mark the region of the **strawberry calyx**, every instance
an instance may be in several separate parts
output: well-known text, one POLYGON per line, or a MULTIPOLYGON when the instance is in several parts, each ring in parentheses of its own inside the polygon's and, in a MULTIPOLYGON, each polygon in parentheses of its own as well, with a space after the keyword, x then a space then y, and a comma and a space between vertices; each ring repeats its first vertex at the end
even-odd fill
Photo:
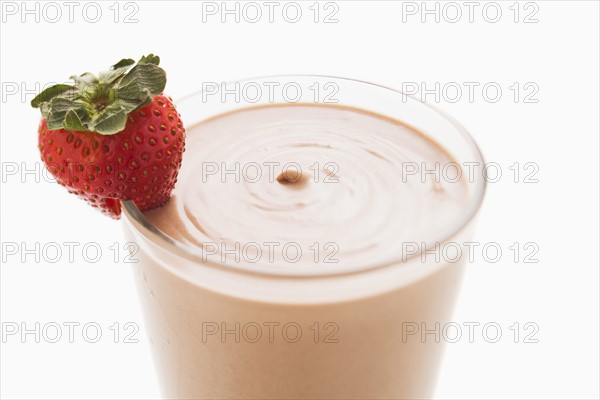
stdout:
POLYGON ((123 59, 111 67, 108 71, 102 72, 97 76, 88 72, 78 76, 70 76, 74 84, 58 84, 48 88, 43 91, 31 101, 31 106, 40 109, 50 131, 62 129, 69 131, 94 132, 104 135, 112 135, 122 131, 126 126, 128 114, 150 103, 154 97, 162 93, 166 85, 166 72, 159 67, 160 57, 150 54, 141 58, 137 63, 131 59, 123 59))

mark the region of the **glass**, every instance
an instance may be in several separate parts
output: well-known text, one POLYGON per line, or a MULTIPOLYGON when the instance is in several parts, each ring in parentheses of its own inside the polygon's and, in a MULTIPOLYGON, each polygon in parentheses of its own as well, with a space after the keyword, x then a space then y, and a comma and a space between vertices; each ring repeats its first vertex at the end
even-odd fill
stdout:
MULTIPOLYGON (((126 237, 140 246, 135 277, 164 394, 168 398, 430 398, 433 392, 444 341, 421 340, 421 332, 450 320, 466 261, 463 256, 458 262, 437 262, 430 257, 424 261, 419 254, 401 254, 377 264, 335 268, 327 270, 227 263, 168 237, 148 221, 131 201, 122 204, 126 237)), ((292 102, 318 104, 332 103, 368 111, 403 122, 423 132, 449 152, 458 164, 484 166, 483 158, 472 138, 456 121, 425 103, 390 88, 366 82, 334 77, 305 75, 255 78, 223 84, 204 83, 201 91, 181 99, 176 104, 186 126, 190 127, 201 121, 231 111, 263 104, 288 104, 292 102)), ((457 243, 466 252, 463 244, 471 239, 475 218, 486 190, 483 173, 476 173, 466 182, 470 200, 457 219, 428 240, 426 248, 434 248, 436 244, 457 243)))

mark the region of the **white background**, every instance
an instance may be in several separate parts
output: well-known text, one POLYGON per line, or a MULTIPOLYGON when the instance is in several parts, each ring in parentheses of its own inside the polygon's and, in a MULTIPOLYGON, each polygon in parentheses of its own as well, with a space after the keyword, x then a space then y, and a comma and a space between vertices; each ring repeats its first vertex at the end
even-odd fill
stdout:
MULTIPOLYGON (((176 98, 199 89, 200 82, 217 82, 255 76, 288 73, 309 73, 357 78, 402 89, 406 82, 425 83, 428 88, 453 82, 498 83, 504 92, 497 103, 486 100, 479 89, 471 103, 466 90, 458 101, 441 97, 438 105, 461 122, 474 135, 488 161, 497 162, 503 168, 501 181, 491 184, 479 218, 476 241, 501 243, 505 254, 497 263, 485 262, 480 256, 469 266, 454 321, 497 322, 504 331, 500 341, 489 344, 478 330, 472 344, 464 337, 457 343, 448 345, 436 393, 437 398, 599 398, 598 160, 599 116, 599 6, 597 2, 538 1, 530 5, 520 4, 516 23, 513 2, 497 2, 503 14, 496 24, 485 20, 496 17, 492 9, 482 15, 483 1, 475 9, 471 24, 466 6, 458 1, 463 16, 456 24, 430 14, 423 23, 420 15, 403 14, 403 2, 338 1, 337 23, 314 23, 311 2, 302 2, 303 19, 294 24, 286 21, 278 7, 270 24, 266 16, 256 24, 211 16, 203 23, 200 2, 138 2, 126 9, 122 2, 116 23, 113 2, 99 2, 103 17, 96 24, 85 20, 80 2, 70 23, 67 6, 59 2, 63 15, 57 23, 49 23, 56 13, 39 2, 40 17, 22 14, 22 2, 11 3, 18 8, 16 15, 3 3, 1 38, 1 157, 2 163, 1 240, 33 248, 35 243, 98 242, 104 253, 97 264, 84 261, 79 247, 72 263, 66 255, 57 263, 5 254, 1 270, 1 323, 35 323, 96 322, 104 329, 101 341, 88 344, 77 329, 73 344, 65 337, 55 344, 28 335, 23 343, 19 335, 9 336, 1 346, 1 398, 157 398, 159 394, 129 265, 114 262, 110 245, 123 242, 120 223, 104 217, 38 173, 21 176, 22 167, 33 168, 39 160, 36 131, 40 113, 28 107, 37 83, 64 81, 70 74, 102 70, 123 57, 136 58, 150 52, 159 54, 169 77, 166 93, 176 98), (129 322, 139 324, 138 343, 114 343, 110 325, 129 322), (538 263, 514 262, 509 246, 513 243, 536 242, 538 263), (538 164, 537 183, 515 183, 511 164, 531 162, 538 164), (538 325, 537 343, 523 343, 523 325, 529 321, 538 325), (524 103, 524 83, 537 84, 536 103, 524 103), (520 322, 519 343, 515 343, 510 326, 520 322), (124 16, 134 10, 137 23, 123 23, 124 16), (510 88, 516 81, 522 87, 519 100, 510 88), (534 10, 537 23, 525 23, 523 19, 534 10), (20 170, 14 175, 6 175, 16 164, 20 170)), ((453 19, 456 11, 446 8, 446 17, 453 19)))

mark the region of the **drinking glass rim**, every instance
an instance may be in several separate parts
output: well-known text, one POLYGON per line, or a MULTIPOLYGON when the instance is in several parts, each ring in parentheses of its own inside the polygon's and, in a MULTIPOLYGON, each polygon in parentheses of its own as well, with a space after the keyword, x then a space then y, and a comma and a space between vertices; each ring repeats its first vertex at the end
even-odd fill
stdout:
MULTIPOLYGON (((282 277, 313 278, 343 275, 366 272, 399 264, 420 256, 423 252, 432 248, 437 243, 445 243, 457 235, 474 219, 482 205, 487 186, 487 180, 483 177, 474 181, 476 188, 468 204, 458 218, 438 235, 440 239, 425 242, 425 246, 418 253, 407 256, 402 254, 389 260, 373 264, 367 268, 357 270, 339 271, 330 271, 324 270, 318 273, 282 268, 276 271, 265 271, 258 268, 247 268, 228 262, 212 262, 200 251, 192 246, 187 245, 170 237, 149 221, 132 200, 122 201, 122 214, 130 221, 135 222, 137 227, 141 227, 145 236, 164 245, 166 250, 184 257, 204 266, 221 267, 234 272, 265 276, 282 277)), ((291 78, 306 78, 333 79, 346 82, 363 84, 393 92, 420 103, 444 118, 448 122, 455 127, 481 165, 485 165, 484 157, 479 147, 471 135, 457 120, 441 109, 414 96, 384 85, 363 80, 330 75, 308 74, 281 74, 277 75, 268 75, 221 82, 223 84, 229 84, 257 80, 291 78)), ((177 99, 174 103, 182 102, 202 94, 204 90, 199 90, 177 99)), ((240 106, 239 111, 248 107, 240 106)))

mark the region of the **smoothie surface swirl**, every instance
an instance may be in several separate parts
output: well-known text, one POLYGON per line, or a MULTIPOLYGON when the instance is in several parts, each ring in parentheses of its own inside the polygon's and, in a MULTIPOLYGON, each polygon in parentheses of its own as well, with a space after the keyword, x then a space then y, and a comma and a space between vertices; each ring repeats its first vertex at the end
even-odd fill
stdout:
POLYGON ((224 262, 299 268, 316 264, 325 269, 342 265, 376 264, 400 256, 408 247, 428 241, 458 217, 469 199, 466 183, 425 171, 441 170, 455 161, 443 148, 416 130, 400 122, 361 110, 337 106, 297 104, 260 106, 221 115, 188 128, 187 149, 178 184, 166 206, 144 213, 150 222, 176 241, 198 248, 224 262))

